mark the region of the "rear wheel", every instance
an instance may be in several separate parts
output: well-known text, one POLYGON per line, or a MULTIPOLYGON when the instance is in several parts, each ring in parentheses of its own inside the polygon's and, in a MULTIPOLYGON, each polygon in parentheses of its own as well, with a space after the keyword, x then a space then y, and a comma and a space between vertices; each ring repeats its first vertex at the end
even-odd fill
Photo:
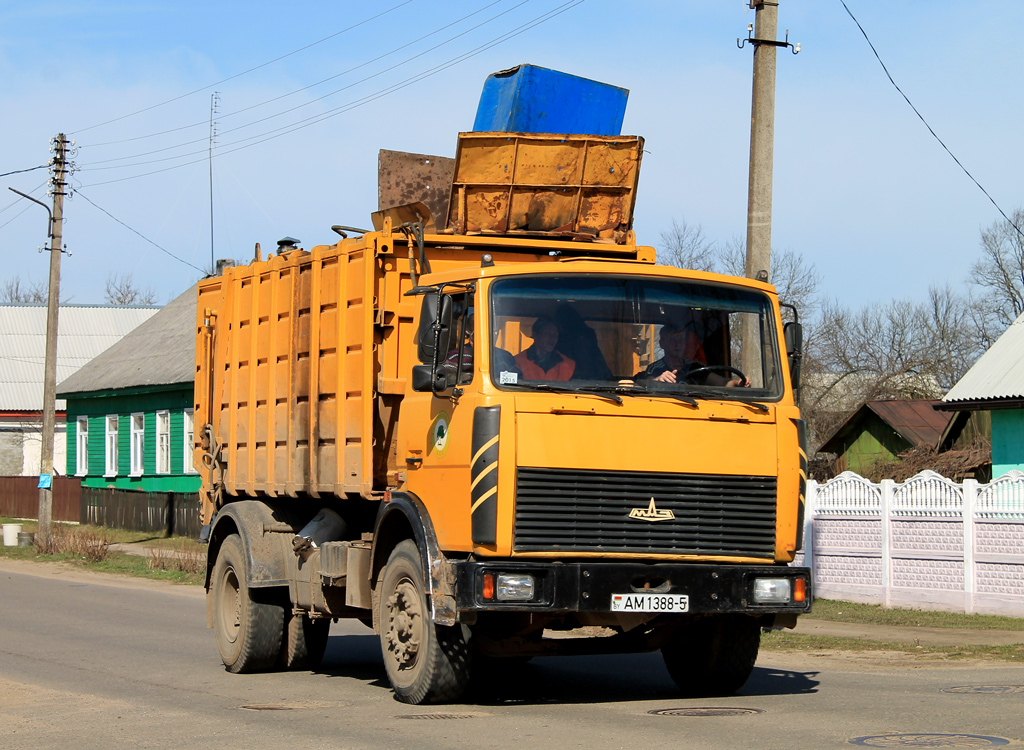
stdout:
POLYGON ((400 542, 392 552, 379 580, 378 618, 382 651, 388 677, 398 699, 411 704, 448 702, 459 698, 468 684, 471 672, 471 654, 466 632, 460 624, 450 627, 435 625, 431 619, 424 584, 419 552, 413 540, 400 542))
POLYGON ((700 620, 682 630, 674 640, 662 647, 661 652, 668 671, 683 694, 690 696, 722 696, 732 694, 744 685, 752 672, 759 651, 760 627, 752 618, 724 615, 700 620))
POLYGON ((313 619, 302 613, 292 613, 284 627, 284 634, 280 656, 280 665, 286 670, 308 670, 317 668, 322 660, 327 646, 331 620, 327 618, 313 619))
POLYGON ((246 582, 244 549, 239 536, 235 533, 223 541, 212 573, 210 594, 213 598, 214 628, 218 651, 228 671, 238 673, 263 671, 271 669, 276 665, 281 648, 284 620, 284 607, 275 601, 272 592, 249 588, 246 582))

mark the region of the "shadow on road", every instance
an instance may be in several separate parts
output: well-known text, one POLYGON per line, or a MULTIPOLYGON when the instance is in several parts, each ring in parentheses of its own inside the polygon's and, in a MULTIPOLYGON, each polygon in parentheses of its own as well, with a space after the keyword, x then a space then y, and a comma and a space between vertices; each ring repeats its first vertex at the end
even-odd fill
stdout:
MULTIPOLYGON (((586 656, 538 657, 526 664, 513 663, 491 667, 476 676, 463 700, 464 704, 489 705, 603 703, 630 701, 681 700, 678 689, 669 676, 659 654, 641 654, 586 656)), ((370 686, 389 689, 377 636, 368 635, 331 636, 325 658, 317 672, 330 677, 340 677, 358 680, 370 686)), ((752 676, 733 699, 748 696, 790 695, 817 692, 817 672, 805 672, 755 667, 752 676)))

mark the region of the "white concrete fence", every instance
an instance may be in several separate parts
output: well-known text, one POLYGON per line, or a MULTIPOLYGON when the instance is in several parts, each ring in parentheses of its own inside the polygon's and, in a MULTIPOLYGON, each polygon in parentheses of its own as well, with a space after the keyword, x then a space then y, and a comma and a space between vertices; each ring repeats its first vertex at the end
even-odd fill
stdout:
POLYGON ((1014 470, 985 485, 969 479, 960 485, 928 470, 900 484, 888 479, 876 484, 848 471, 825 483, 808 482, 804 550, 795 562, 812 568, 815 596, 900 607, 1024 617, 1024 473, 1014 470))

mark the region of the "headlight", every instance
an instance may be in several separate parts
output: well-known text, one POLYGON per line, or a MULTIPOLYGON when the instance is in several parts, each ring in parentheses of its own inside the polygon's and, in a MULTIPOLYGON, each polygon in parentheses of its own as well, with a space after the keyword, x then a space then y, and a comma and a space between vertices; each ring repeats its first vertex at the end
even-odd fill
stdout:
POLYGON ((792 578, 758 578, 754 580, 753 599, 757 604, 789 604, 792 600, 792 578))
POLYGON ((535 584, 533 575, 521 574, 498 574, 496 592, 498 601, 529 601, 533 599, 535 594, 535 584))

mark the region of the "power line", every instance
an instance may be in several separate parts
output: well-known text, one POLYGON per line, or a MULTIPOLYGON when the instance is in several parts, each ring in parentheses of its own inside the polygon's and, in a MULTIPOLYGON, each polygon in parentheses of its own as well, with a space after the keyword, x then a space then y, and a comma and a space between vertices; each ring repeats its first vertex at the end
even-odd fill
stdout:
POLYGON ((209 273, 204 269, 200 268, 185 260, 175 255, 148 238, 95 203, 84 194, 83 195, 80 188, 75 190, 75 195, 81 197, 88 202, 94 207, 112 219, 164 253, 174 259, 198 271, 205 276, 209 273))
POLYGON ((48 169, 50 165, 46 164, 26 169, 16 170, 5 173, 0 174, 0 177, 4 177, 16 174, 25 173, 35 171, 41 169, 48 169))
POLYGON ((839 0, 864 37, 889 80, 939 144, 968 177, 981 191, 989 200, 1006 221, 1012 227, 1024 238, 1024 233, 1004 211, 989 193, 967 169, 946 145, 895 81, 886 66, 863 27, 851 11, 844 0, 839 0))
MULTIPOLYGON (((581 4, 587 0, 570 0, 564 4, 533 19, 467 52, 456 56, 443 63, 383 89, 315 116, 224 145, 215 156, 222 156, 272 140, 319 123, 372 102, 387 95, 408 87, 458 64, 556 17, 581 4)), ((100 186, 153 175, 191 165, 204 160, 200 158, 160 169, 120 178, 90 184, 85 187, 100 186)), ((175 158, 183 158, 204 152, 198 151, 175 158)), ((118 168, 126 168, 133 165, 123 165, 118 168)), ((93 168, 94 171, 107 168, 93 168)))
POLYGON ((80 133, 120 121, 134 116, 166 105, 225 83, 280 61, 368 23, 411 3, 414 0, 406 0, 399 4, 321 39, 261 64, 213 83, 165 101, 106 121, 73 132, 80 133))
MULTIPOLYGON (((239 131, 312 105, 394 70, 446 45, 523 6, 531 0, 523 0, 511 8, 502 12, 423 51, 409 57, 393 65, 340 88, 301 104, 229 129, 221 131, 221 136, 239 131)), ((222 120, 287 97, 334 79, 389 56, 400 50, 410 46, 457 24, 498 3, 493 1, 490 5, 380 56, 316 83, 235 112, 220 116, 222 120)), ((206 138, 198 138, 183 143, 129 156, 113 158, 95 162, 91 164, 108 164, 112 162, 128 160, 165 152, 205 142, 206 138)), ((89 166, 88 171, 119 169, 176 160, 199 154, 198 150, 182 154, 130 164, 107 166, 89 166)), ((266 133, 250 137, 259 138, 266 133)), ((299 122, 283 127, 291 127, 299 122)), ((184 130, 194 126, 185 126, 184 130)), ((243 143, 245 139, 234 143, 243 143)))
MULTIPOLYGON (((402 50, 456 25, 505 0, 494 0, 488 4, 466 15, 416 39, 401 45, 385 53, 317 82, 221 116, 222 120, 235 116, 316 87, 390 56, 402 50)), ((198 122, 144 135, 113 141, 89 144, 88 148, 95 148, 147 139, 194 128, 205 125, 205 121, 198 122)), ((131 156, 92 162, 96 164, 139 157, 179 147, 173 146, 164 149, 160 149, 131 156)), ((524 0, 511 9, 490 19, 491 20, 514 10, 530 0, 524 0)), ((200 139, 179 145, 199 142, 200 139)))

